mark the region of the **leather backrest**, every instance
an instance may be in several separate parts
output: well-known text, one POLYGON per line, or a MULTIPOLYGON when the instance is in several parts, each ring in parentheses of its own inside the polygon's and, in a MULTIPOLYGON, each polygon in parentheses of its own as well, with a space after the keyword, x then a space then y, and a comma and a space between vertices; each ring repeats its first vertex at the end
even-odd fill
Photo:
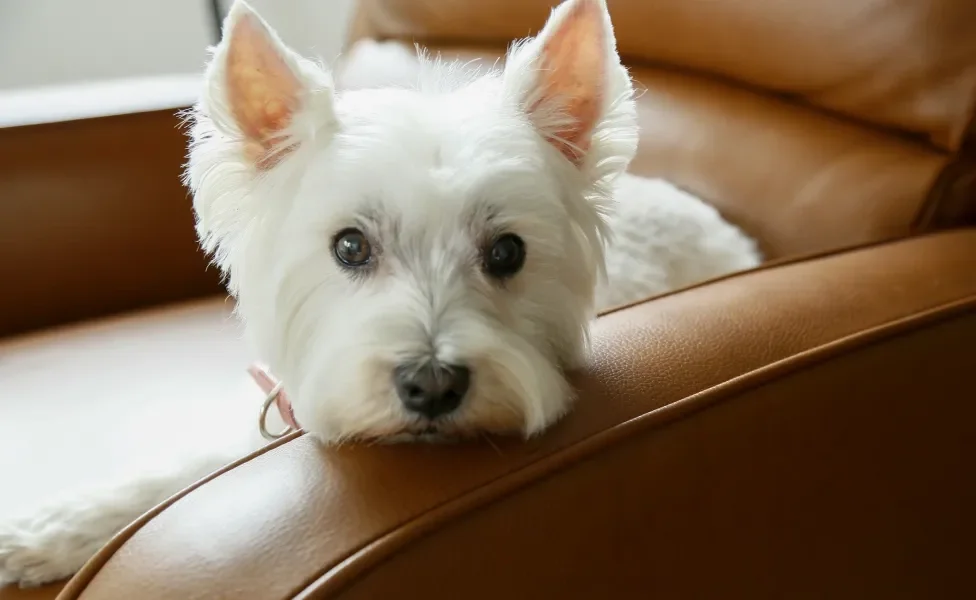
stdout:
POLYGON ((198 248, 190 200, 179 178, 187 146, 176 111, 168 109, 0 128, 0 280, 17 293, 0 293, 0 336, 218 293, 222 288, 217 270, 207 268, 208 260, 198 248))
MULTIPOLYGON (((961 146, 976 103, 976 2, 970 0, 709 0, 607 0, 624 59, 687 67, 801 98, 813 104, 880 125, 926 136, 936 145, 953 151, 961 146)), ((362 0, 359 25, 366 25, 374 36, 488 44, 495 44, 528 35, 540 28, 556 0, 362 0)))

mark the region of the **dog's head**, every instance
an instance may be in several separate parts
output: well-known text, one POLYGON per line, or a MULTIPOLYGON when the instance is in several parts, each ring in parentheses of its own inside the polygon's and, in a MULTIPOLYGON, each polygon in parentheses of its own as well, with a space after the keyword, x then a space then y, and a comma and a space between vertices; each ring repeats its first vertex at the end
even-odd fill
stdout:
POLYGON ((243 1, 234 3, 206 74, 205 94, 194 111, 187 179, 193 193, 200 237, 226 276, 250 335, 273 370, 285 381, 300 424, 327 442, 350 438, 451 437, 485 431, 535 433, 565 412, 572 396, 561 370, 581 356, 602 264, 611 181, 626 168, 637 147, 636 117, 629 77, 619 61, 605 0, 569 0, 555 9, 539 36, 511 47, 504 68, 472 77, 459 66, 425 60, 413 89, 366 89, 337 93, 327 70, 293 53, 243 1))

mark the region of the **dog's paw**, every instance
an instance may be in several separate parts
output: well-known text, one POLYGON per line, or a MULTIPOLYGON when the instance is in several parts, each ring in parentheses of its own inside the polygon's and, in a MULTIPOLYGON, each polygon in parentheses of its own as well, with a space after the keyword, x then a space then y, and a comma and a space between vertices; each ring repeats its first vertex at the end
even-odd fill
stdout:
POLYGON ((240 456, 246 455, 255 443, 250 433, 239 440, 223 440, 227 445, 222 449, 211 449, 177 462, 175 468, 147 467, 137 476, 68 496, 62 500, 38 509, 27 518, 0 523, 0 584, 16 582, 23 587, 36 586, 70 577, 118 533, 146 512, 176 493, 240 456))
POLYGON ((6 528, 0 531, 0 584, 17 583, 22 587, 33 587, 70 577, 85 562, 59 553, 56 547, 47 540, 30 533, 6 528))
POLYGON ((90 506, 68 505, 61 507, 47 508, 24 520, 0 524, 0 584, 17 583, 22 587, 32 587, 68 578, 78 571, 115 533, 127 524, 127 515, 101 513, 90 506))

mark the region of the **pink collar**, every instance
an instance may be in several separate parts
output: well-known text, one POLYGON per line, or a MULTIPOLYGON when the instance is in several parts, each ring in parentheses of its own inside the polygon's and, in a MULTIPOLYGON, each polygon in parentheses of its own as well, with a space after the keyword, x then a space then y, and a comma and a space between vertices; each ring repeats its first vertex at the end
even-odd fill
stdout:
POLYGON ((260 415, 259 426, 261 433, 266 439, 277 439, 301 428, 298 424, 290 401, 282 388, 282 383, 275 378, 265 366, 255 363, 248 368, 248 372, 262 391, 267 395, 260 415), (274 404, 287 427, 284 431, 276 434, 268 431, 266 427, 267 414, 272 404, 274 404))

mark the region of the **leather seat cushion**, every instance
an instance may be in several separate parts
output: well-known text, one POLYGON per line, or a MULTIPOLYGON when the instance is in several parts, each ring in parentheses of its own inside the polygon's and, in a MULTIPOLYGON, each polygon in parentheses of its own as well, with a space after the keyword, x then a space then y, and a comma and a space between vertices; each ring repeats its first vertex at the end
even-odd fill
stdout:
MULTIPOLYGON (((207 442, 209 429, 217 425, 255 427, 257 420, 239 424, 230 422, 224 409, 230 403, 250 401, 259 406, 260 394, 243 372, 253 356, 242 339, 240 326, 230 315, 232 305, 221 296, 204 299, 0 340, 0 470, 3 474, 0 513, 4 518, 26 513, 40 503, 118 478, 133 470, 156 466, 175 459, 195 445, 207 442)), ((47 600, 55 598, 63 583, 25 590, 0 584, 0 600, 47 600)))
POLYGON ((166 465, 194 447, 207 442, 212 427, 254 427, 262 396, 244 372, 253 357, 242 339, 240 326, 230 315, 231 304, 222 298, 212 298, 32 334, 0 341, 0 473, 4 473, 0 496, 0 516, 23 514, 41 502, 94 485, 107 483, 132 471, 166 465), (243 415, 247 423, 234 423, 228 415, 242 413, 224 408, 236 402, 254 402, 254 417, 243 415))

